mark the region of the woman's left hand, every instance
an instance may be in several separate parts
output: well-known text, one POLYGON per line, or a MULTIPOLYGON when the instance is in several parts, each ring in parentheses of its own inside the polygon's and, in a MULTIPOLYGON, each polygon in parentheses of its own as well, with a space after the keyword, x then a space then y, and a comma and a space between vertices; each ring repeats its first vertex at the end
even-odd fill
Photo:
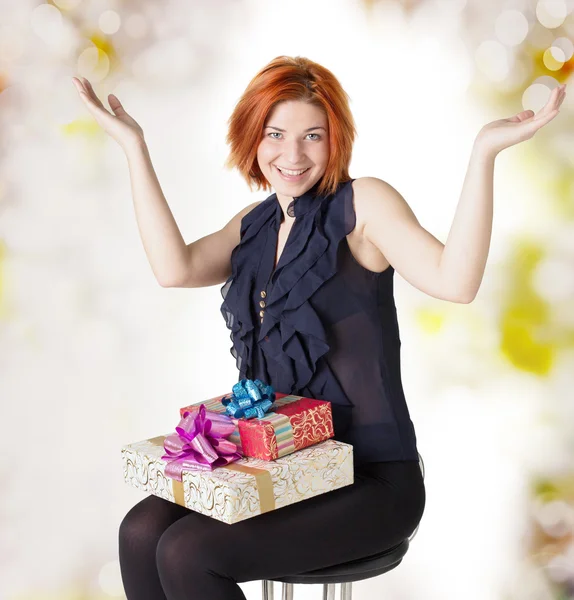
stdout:
POLYGON ((510 118, 497 120, 487 124, 480 131, 475 142, 481 146, 482 150, 494 156, 504 149, 533 137, 536 132, 554 118, 558 113, 566 93, 564 84, 553 89, 545 106, 536 114, 531 110, 522 111, 510 118))

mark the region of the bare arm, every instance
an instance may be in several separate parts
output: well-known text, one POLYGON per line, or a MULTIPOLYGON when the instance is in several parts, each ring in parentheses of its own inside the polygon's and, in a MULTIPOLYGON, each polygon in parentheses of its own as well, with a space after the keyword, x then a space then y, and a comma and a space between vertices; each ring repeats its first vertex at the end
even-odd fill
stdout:
POLYGON ((179 277, 187 268, 187 247, 165 198, 153 167, 147 146, 143 141, 126 147, 126 156, 128 161, 132 195, 137 223, 145 252, 153 272, 160 285, 166 286, 179 277))
POLYGON ((532 110, 522 111, 506 119, 500 119, 487 124, 480 131, 474 143, 460 198, 446 244, 443 244, 421 226, 405 200, 393 187, 381 180, 369 177, 357 179, 352 186, 356 193, 355 204, 363 226, 363 236, 378 248, 393 267, 411 284, 431 296, 456 302, 469 303, 475 298, 483 278, 491 240, 493 212, 493 178, 495 158, 502 150, 533 137, 537 131, 557 116, 566 93, 564 85, 553 88, 544 107, 535 114, 532 110))
POLYGON ((242 217, 260 202, 252 203, 237 214, 220 230, 186 245, 164 196, 152 165, 142 128, 125 110, 119 99, 113 93, 107 96, 112 113, 105 107, 86 78, 73 77, 72 81, 86 107, 103 129, 119 144, 126 154, 129 166, 131 186, 136 218, 145 252, 157 281, 164 287, 202 287, 224 282, 231 273, 230 257, 233 249, 240 241, 240 228, 242 217))
POLYGON ((363 236, 381 252, 397 273, 416 288, 429 295, 439 299, 455 302, 463 302, 457 290, 444 285, 440 273, 440 264, 444 244, 421 226, 412 210, 403 197, 393 186, 377 178, 367 177, 358 179, 353 183, 357 220, 364 223, 363 236))
POLYGON ((493 177, 495 156, 474 145, 459 202, 446 244, 441 242, 420 225, 416 217, 401 194, 389 184, 376 178, 363 178, 355 184, 360 191, 360 197, 356 201, 364 212, 365 218, 364 236, 375 245, 400 275, 418 289, 434 297, 458 303, 469 303, 475 298, 483 277, 491 239, 493 210, 493 177))
POLYGON ((161 189, 145 143, 138 143, 128 147, 126 154, 129 163, 132 193, 136 217, 143 245, 149 262, 156 279, 162 287, 205 287, 225 282, 231 273, 231 252, 240 241, 240 229, 242 217, 261 202, 255 202, 242 209, 221 229, 186 245, 161 189))
POLYGON ((240 234, 241 222, 244 216, 262 202, 258 201, 245 207, 230 220, 222 229, 201 238, 187 245, 187 266, 182 272, 180 277, 175 279, 168 287, 181 287, 190 288, 211 286, 224 283, 231 274, 231 255, 233 250, 240 242, 240 234))
POLYGON ((470 302, 475 298, 483 279, 491 240, 493 217, 493 184, 495 156, 481 150, 480 146, 475 145, 472 151, 460 198, 446 243, 439 262, 439 273, 445 287, 457 290, 464 302, 470 302))

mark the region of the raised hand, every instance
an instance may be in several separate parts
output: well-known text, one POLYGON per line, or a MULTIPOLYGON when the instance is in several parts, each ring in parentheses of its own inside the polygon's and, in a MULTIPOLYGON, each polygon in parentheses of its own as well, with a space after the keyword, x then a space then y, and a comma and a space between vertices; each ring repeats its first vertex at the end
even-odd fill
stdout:
POLYGON ((484 151, 494 156, 504 149, 521 142, 532 138, 539 129, 555 118, 564 99, 566 93, 564 84, 553 89, 545 106, 536 114, 531 110, 523 111, 509 118, 497 120, 487 124, 480 130, 476 141, 484 151))
POLYGON ((108 101, 113 114, 106 109, 95 93, 89 81, 85 78, 72 77, 72 80, 82 100, 99 125, 125 150, 131 143, 144 141, 144 134, 142 129, 139 125, 124 109, 118 98, 113 94, 108 94, 108 101))

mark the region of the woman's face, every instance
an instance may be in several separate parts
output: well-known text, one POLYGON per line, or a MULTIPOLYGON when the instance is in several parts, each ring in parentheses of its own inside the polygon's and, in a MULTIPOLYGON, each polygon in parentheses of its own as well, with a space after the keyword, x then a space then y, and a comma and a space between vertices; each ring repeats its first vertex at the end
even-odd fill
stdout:
POLYGON ((324 174, 327 166, 329 155, 328 123, 326 115, 321 108, 303 101, 282 101, 272 109, 265 124, 262 139, 258 147, 257 158, 260 169, 279 197, 291 198, 300 196, 313 186, 324 174))

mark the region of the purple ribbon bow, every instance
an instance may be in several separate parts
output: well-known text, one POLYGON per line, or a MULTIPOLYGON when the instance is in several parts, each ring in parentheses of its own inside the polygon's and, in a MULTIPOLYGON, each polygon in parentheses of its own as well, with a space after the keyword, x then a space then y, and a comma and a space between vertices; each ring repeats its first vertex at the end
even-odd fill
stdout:
POLYGON ((229 416, 213 412, 206 409, 203 403, 198 408, 194 408, 190 411, 185 411, 176 429, 176 433, 168 435, 164 441, 164 448, 166 453, 161 458, 169 461, 165 468, 165 475, 182 482, 182 471, 187 470, 212 470, 217 467, 224 466, 243 457, 238 450, 237 445, 226 438, 234 432, 236 425, 229 416))

